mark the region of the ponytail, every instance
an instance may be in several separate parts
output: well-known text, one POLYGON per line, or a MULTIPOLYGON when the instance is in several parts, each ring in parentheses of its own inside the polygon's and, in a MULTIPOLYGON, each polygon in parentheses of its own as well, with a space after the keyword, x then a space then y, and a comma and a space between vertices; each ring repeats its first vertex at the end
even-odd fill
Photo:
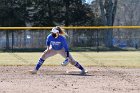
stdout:
POLYGON ((65 32, 66 31, 59 26, 56 26, 56 29, 60 32, 58 33, 63 36, 67 36, 69 35, 65 32))

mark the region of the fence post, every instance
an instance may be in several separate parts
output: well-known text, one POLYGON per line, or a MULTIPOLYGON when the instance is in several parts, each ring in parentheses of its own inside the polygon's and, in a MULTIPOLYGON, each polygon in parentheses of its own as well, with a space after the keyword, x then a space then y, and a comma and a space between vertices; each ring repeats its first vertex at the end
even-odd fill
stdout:
POLYGON ((9 49, 9 30, 7 30, 6 33, 6 51, 10 50, 9 49))
POLYGON ((13 53, 13 49, 14 41, 14 31, 12 31, 12 51, 13 53))
POLYGON ((100 30, 96 29, 97 37, 96 35, 97 40, 96 38, 97 42, 96 46, 97 45, 96 51, 97 50, 98 53, 99 51, 99 31, 100 30))

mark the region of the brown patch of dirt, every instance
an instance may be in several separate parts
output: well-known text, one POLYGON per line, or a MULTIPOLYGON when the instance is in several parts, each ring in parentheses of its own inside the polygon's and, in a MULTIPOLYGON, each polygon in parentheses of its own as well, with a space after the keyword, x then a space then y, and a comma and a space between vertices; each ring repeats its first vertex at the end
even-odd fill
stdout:
POLYGON ((0 93, 140 93, 140 69, 136 68, 136 69, 119 68, 101 67, 85 67, 88 71, 87 75, 83 76, 79 75, 79 72, 74 70, 77 70, 77 68, 69 66, 65 67, 57 66, 42 66, 40 70, 39 69, 38 74, 33 75, 28 72, 28 71, 33 69, 35 67, 31 66, 0 66, 0 93), (66 73, 66 71, 73 71, 70 73, 66 73))

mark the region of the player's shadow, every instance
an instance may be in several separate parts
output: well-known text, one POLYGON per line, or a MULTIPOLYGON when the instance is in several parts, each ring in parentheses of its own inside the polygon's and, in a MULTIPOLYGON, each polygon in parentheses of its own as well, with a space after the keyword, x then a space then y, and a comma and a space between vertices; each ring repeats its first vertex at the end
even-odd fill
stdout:
POLYGON ((45 73, 43 74, 50 75, 66 75, 79 76, 95 76, 93 73, 89 72, 84 75, 81 75, 80 72, 70 72, 68 73, 64 71, 47 71, 42 73, 45 73))
POLYGON ((64 74, 67 75, 78 76, 95 76, 90 74, 87 74, 89 73, 83 75, 79 74, 64 74))

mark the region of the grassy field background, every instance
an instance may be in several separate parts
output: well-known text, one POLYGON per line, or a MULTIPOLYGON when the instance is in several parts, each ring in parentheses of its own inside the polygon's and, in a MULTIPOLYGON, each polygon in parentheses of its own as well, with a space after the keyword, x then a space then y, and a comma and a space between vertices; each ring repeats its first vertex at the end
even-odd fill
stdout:
MULTIPOLYGON (((72 56, 83 65, 86 66, 103 66, 120 67, 127 67, 140 68, 140 53, 139 51, 125 52, 118 52, 114 51, 116 52, 98 52, 100 53, 94 52, 71 52, 72 56)), ((14 53, 2 52, 4 53, 0 53, 0 63, 1 67, 3 65, 35 65, 40 57, 42 53, 40 52, 20 52, 14 53)), ((47 59, 43 65, 60 65, 64 60, 64 58, 59 55, 60 54, 56 55, 47 59)))

